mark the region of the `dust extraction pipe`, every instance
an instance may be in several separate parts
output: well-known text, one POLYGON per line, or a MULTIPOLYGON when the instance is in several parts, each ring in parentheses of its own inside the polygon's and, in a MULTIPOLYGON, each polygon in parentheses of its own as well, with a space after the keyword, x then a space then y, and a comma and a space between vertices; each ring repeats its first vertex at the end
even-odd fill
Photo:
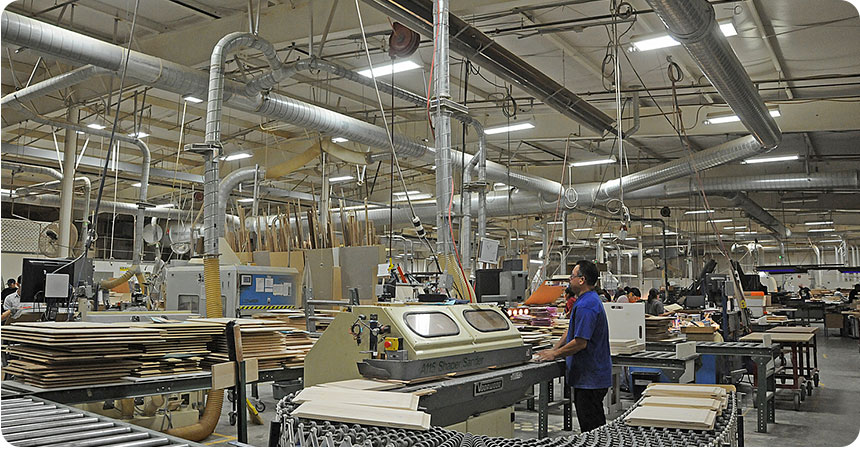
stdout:
POLYGON ((228 206, 227 202, 231 193, 240 183, 253 180, 256 178, 261 180, 265 178, 266 168, 256 165, 253 167, 249 167, 237 169, 226 176, 220 181, 218 195, 218 214, 217 223, 223 227, 220 229, 219 236, 224 237, 226 229, 226 211, 228 206))

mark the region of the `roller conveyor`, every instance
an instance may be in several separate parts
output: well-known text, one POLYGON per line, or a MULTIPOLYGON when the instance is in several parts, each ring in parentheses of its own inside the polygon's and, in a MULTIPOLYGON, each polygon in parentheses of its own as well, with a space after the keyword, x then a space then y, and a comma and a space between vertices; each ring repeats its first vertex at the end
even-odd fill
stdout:
POLYGON ((728 407, 717 419, 714 429, 709 431, 699 431, 664 428, 627 426, 623 420, 633 410, 633 406, 614 420, 599 428, 586 433, 552 438, 528 439, 514 439, 476 435, 454 431, 439 427, 432 427, 425 431, 420 431, 301 419, 291 416, 291 412, 299 405, 291 403, 292 395, 286 397, 277 404, 276 426, 271 429, 279 435, 270 440, 270 445, 312 447, 353 446, 442 447, 523 447, 602 446, 606 447, 677 446, 738 446, 740 441, 739 423, 735 393, 730 393, 728 407))
POLYGON ((22 447, 35 446, 89 447, 108 446, 198 446, 195 443, 126 423, 34 397, 25 397, 20 399, 4 400, 2 404, 2 421, 0 427, 4 439, 13 445, 22 447))

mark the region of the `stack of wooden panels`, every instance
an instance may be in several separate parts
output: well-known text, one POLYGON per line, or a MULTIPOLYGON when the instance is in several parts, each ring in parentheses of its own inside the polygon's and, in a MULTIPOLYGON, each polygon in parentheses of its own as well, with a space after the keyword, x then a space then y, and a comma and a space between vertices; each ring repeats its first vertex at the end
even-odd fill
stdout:
POLYGON ((299 392, 292 401, 301 405, 293 411, 292 415, 301 418, 368 425, 423 430, 430 429, 430 415, 417 410, 420 397, 412 393, 389 392, 381 390, 363 390, 351 389, 330 385, 308 387, 299 392))
POLYGON ((219 324, 195 322, 136 324, 131 326, 156 330, 160 332, 163 341, 159 343, 136 344, 131 347, 140 349, 142 354, 138 359, 141 364, 140 368, 134 371, 133 376, 144 378, 202 371, 200 363, 210 353, 209 346, 218 336, 223 335, 223 326, 219 324))
POLYGON ((15 375, 19 381, 43 388, 63 387, 118 382, 140 366, 134 359, 141 355, 139 350, 132 349, 131 345, 154 344, 163 342, 158 330, 131 327, 125 324, 106 324, 58 322, 22 324, 2 327, 2 339, 10 344, 3 349, 15 357, 3 371, 15 375))
POLYGON ((215 364, 229 361, 229 357, 226 337, 224 330, 228 322, 235 321, 239 326, 242 337, 242 349, 244 359, 257 358, 260 370, 284 367, 299 367, 303 365, 304 358, 313 344, 304 331, 285 326, 280 321, 252 319, 210 318, 205 319, 191 319, 195 321, 216 324, 221 326, 221 333, 215 338, 210 346, 211 353, 201 362, 205 369, 215 364))
POLYGON ((656 317, 650 316, 645 318, 646 326, 646 341, 653 342, 669 338, 669 329, 674 319, 671 317, 656 317))
POLYGON ((551 344, 551 337, 548 333, 540 331, 529 331, 521 330, 520 333, 522 337, 525 344, 530 345, 537 347, 551 344))
POLYGON ((727 404, 727 394, 726 389, 718 386, 694 385, 662 384, 652 384, 643 393, 644 397, 636 408, 625 417, 625 424, 632 426, 641 426, 699 430, 712 430, 717 416, 724 410, 727 404))
POLYGON ((634 339, 625 340, 619 339, 610 339, 610 351, 612 355, 628 355, 645 350, 645 343, 639 343, 634 339))
POLYGON ((291 311, 289 312, 271 312, 255 314, 251 317, 254 319, 276 321, 280 322, 284 325, 292 327, 298 330, 307 330, 307 324, 304 311, 291 311))

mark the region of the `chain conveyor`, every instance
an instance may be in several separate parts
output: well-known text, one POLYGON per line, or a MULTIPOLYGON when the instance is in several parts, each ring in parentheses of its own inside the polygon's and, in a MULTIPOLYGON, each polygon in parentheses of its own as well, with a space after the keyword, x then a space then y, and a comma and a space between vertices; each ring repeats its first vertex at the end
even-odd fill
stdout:
POLYGON ((280 434, 271 438, 268 445, 312 447, 353 446, 376 447, 386 446, 407 447, 580 447, 602 446, 625 447, 656 446, 660 447, 675 446, 737 446, 739 442, 738 417, 735 393, 730 393, 727 408, 717 419, 713 430, 705 431, 684 430, 664 428, 627 426, 623 419, 632 411, 633 406, 614 420, 599 428, 586 433, 551 438, 533 439, 516 439, 476 435, 449 430, 441 427, 432 427, 428 430, 421 431, 301 419, 290 415, 298 405, 291 402, 293 395, 287 396, 278 403, 275 423, 280 425, 280 429, 273 427, 272 431, 280 434))
POLYGON ((3 419, 1 425, 3 438, 15 447, 54 446, 97 447, 101 446, 122 447, 197 446, 198 444, 134 425, 91 413, 75 408, 35 397, 27 397, 3 400, 1 406, 3 419))

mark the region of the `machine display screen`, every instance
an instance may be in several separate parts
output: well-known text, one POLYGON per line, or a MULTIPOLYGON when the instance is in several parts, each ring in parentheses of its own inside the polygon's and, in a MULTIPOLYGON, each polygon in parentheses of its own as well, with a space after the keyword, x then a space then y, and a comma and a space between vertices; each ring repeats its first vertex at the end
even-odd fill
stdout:
POLYGON ((407 325, 413 332, 422 337, 437 337, 458 335, 460 331, 455 321, 449 316, 441 312, 415 312, 404 314, 404 319, 407 325))
POLYGON ((463 315, 466 321, 473 327, 479 331, 484 332, 502 331, 510 328, 508 321, 498 312, 491 310, 474 310, 470 311, 464 311, 463 315))

